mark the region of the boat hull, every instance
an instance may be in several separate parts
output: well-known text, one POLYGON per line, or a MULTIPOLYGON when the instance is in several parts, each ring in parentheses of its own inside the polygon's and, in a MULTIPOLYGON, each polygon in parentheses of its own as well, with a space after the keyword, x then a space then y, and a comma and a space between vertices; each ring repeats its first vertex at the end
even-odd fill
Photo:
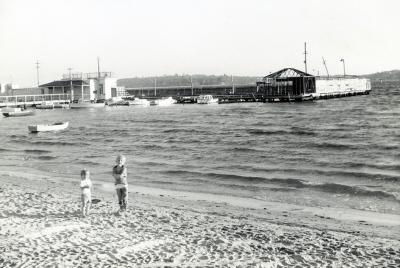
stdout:
POLYGON ((34 111, 30 110, 28 112, 28 110, 26 111, 9 112, 3 112, 3 115, 6 117, 14 117, 29 116, 34 115, 34 111))
POLYGON ((218 102, 218 98, 213 98, 212 95, 199 95, 197 99, 197 103, 200 104, 217 104, 218 102))
POLYGON ((57 123, 49 125, 47 124, 46 126, 45 124, 41 125, 29 125, 28 128, 29 132, 33 133, 51 131, 59 131, 65 129, 69 126, 69 122, 59 122, 61 123, 57 123))
POLYGON ((87 102, 89 103, 70 103, 70 108, 101 108, 105 107, 105 103, 91 103, 87 102))

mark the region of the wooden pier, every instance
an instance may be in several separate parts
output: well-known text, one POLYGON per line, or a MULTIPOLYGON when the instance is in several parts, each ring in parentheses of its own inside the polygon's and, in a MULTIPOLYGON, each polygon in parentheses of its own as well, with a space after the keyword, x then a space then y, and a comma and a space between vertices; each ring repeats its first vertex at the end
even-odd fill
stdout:
POLYGON ((14 107, 31 106, 35 106, 42 103, 46 101, 50 101, 54 103, 69 103, 70 101, 70 95, 68 94, 43 94, 39 95, 22 95, 4 96, 0 96, 0 107, 14 107))

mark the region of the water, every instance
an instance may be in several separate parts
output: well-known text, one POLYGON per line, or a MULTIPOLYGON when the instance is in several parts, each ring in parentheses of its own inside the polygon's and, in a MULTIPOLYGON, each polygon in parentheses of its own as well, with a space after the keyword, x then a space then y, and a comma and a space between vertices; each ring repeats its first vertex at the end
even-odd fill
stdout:
POLYGON ((0 118, 0 175, 25 176, 55 177, 79 181, 79 172, 83 167, 90 170, 94 181, 112 182, 111 170, 117 154, 122 153, 126 155, 130 183, 140 185, 171 189, 222 194, 311 206, 323 206, 360 209, 400 214, 400 87, 384 85, 369 95, 304 103, 250 103, 215 105, 175 105, 168 107, 109 107, 91 110, 38 110, 34 117, 0 118), (27 125, 56 121, 70 121, 70 127, 65 131, 50 133, 28 134, 27 125))

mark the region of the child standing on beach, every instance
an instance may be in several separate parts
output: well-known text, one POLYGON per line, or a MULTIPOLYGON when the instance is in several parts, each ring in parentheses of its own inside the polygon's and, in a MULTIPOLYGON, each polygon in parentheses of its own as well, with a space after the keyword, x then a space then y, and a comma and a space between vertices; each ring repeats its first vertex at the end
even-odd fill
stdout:
POLYGON ((118 202, 120 207, 120 212, 126 211, 127 207, 128 195, 127 171, 127 169, 125 166, 126 158, 122 155, 118 155, 116 159, 116 163, 117 165, 113 167, 113 176, 115 180, 115 186, 118 198, 118 202))
POLYGON ((82 210, 82 216, 84 217, 90 214, 89 213, 89 212, 91 204, 91 193, 92 183, 90 179, 90 173, 88 170, 84 169, 85 170, 81 170, 81 180, 80 185, 81 191, 82 207, 81 212, 82 210))

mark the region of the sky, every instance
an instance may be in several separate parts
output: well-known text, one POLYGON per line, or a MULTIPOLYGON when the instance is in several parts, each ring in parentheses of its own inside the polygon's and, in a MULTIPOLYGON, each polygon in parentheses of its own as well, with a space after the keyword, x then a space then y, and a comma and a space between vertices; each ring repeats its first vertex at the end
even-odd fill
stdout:
POLYGON ((37 86, 36 60, 40 62, 39 75, 40 84, 59 79, 72 67, 72 72, 97 72, 97 57, 100 57, 100 71, 111 71, 119 78, 171 75, 176 74, 222 74, 260 77, 286 67, 293 67, 304 71, 304 43, 307 42, 307 65, 309 73, 326 75, 321 58, 325 58, 329 74, 343 74, 343 62, 339 61, 344 58, 346 74, 366 74, 400 68, 400 1, 393 0, 324 0, 229 0, 37 0, 0 0, 0 83, 14 83, 24 87, 37 86))

